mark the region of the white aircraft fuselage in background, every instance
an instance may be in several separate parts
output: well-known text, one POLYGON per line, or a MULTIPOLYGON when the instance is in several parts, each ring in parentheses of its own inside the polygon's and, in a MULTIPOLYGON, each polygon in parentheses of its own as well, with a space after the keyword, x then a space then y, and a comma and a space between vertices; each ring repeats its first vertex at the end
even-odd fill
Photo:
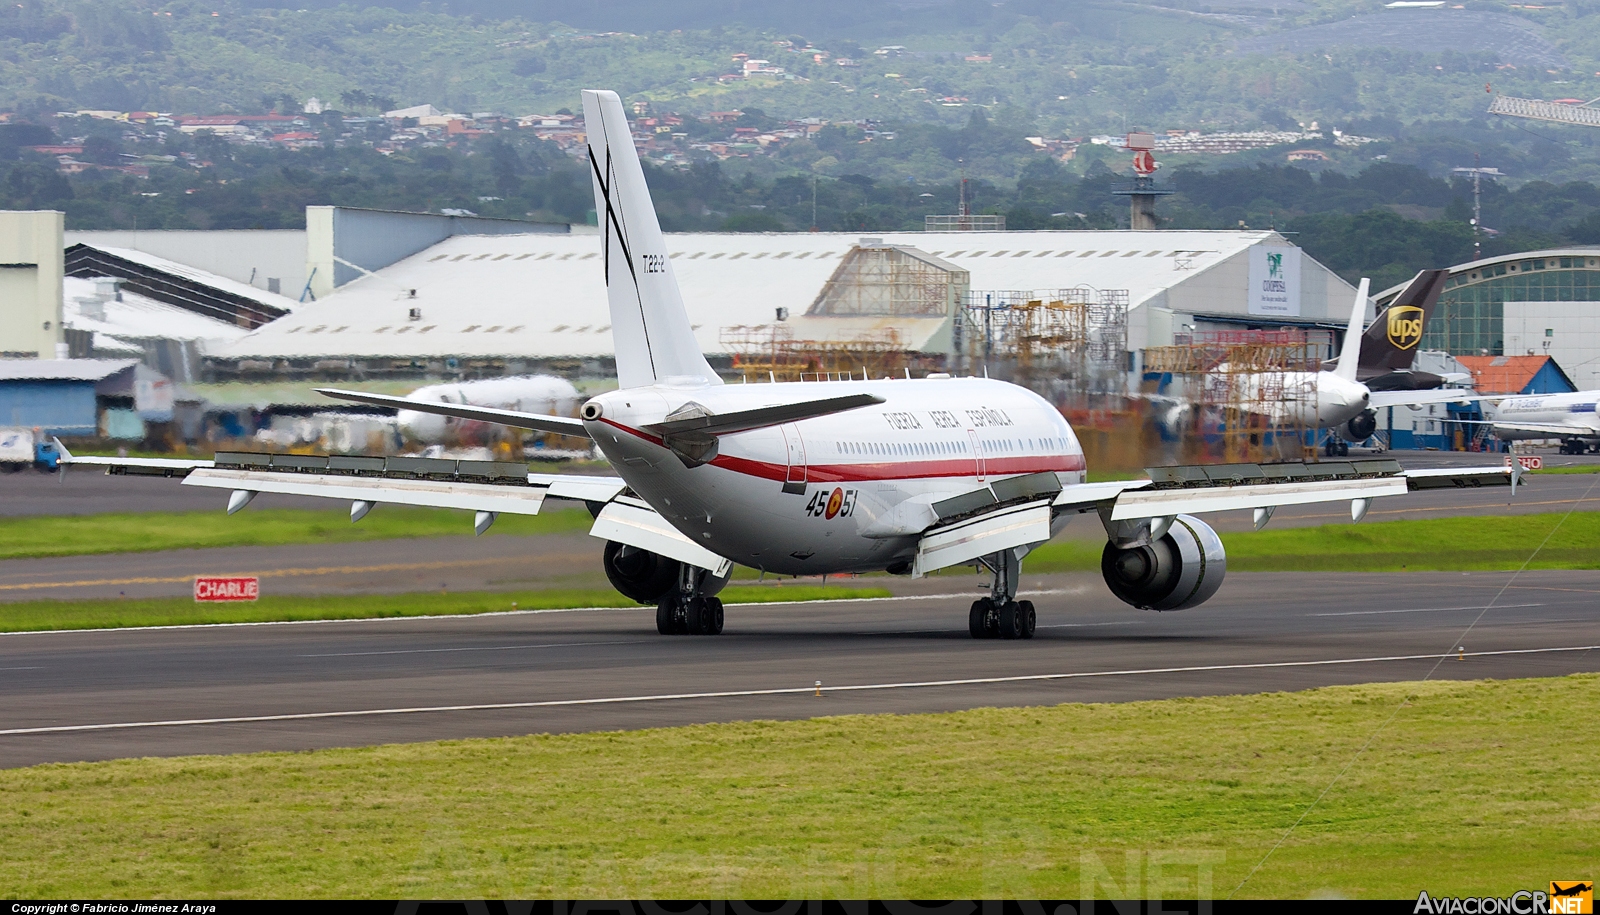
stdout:
MULTIPOLYGON (((571 415, 582 397, 567 379, 548 375, 531 375, 439 384, 419 388, 407 395, 408 399, 427 402, 461 404, 543 414, 571 415)), ((398 428, 410 439, 431 444, 467 436, 473 429, 486 425, 477 421, 412 410, 400 410, 396 416, 398 428)))
POLYGON ((1490 420, 1494 434, 1502 440, 1543 439, 1556 438, 1592 441, 1600 439, 1600 390, 1557 394, 1512 396, 1501 399, 1491 410, 1490 420))

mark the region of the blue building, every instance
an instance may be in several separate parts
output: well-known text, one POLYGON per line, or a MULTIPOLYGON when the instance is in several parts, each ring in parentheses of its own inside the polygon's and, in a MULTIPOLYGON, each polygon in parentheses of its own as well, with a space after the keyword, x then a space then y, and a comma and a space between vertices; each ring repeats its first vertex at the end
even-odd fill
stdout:
POLYGON ((134 360, 0 360, 0 426, 37 428, 47 435, 141 440, 146 436, 147 423, 173 420, 174 388, 169 378, 134 360))

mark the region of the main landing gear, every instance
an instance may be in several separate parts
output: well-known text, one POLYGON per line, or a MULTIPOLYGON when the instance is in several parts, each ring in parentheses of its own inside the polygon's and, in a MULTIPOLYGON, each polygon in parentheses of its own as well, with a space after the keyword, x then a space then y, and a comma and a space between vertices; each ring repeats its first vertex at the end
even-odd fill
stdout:
POLYGON ((973 638, 1032 639, 1036 626, 1036 612, 1032 601, 1015 601, 1020 570, 1020 560, 1012 549, 984 557, 979 561, 993 573, 991 596, 974 602, 969 613, 969 632, 973 638))
POLYGON ((678 586, 664 594, 657 605, 656 621, 658 632, 664 635, 674 634, 717 635, 723 631, 724 612, 722 603, 718 597, 701 595, 701 591, 711 577, 706 570, 683 564, 680 569, 678 586))

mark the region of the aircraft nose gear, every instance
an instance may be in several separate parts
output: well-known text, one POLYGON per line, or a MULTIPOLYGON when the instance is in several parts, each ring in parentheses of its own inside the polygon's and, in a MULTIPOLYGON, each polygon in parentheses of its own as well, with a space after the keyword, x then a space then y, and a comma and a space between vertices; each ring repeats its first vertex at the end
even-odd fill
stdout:
POLYGON ((1009 550, 984 557, 980 562, 994 574, 991 596, 974 602, 969 612, 969 634, 975 638, 1032 639, 1036 628, 1036 612, 1032 601, 1015 601, 1020 570, 1020 560, 1014 551, 1009 550))
POLYGON ((685 564, 682 568, 679 587, 663 596, 657 606, 656 621, 658 633, 665 635, 672 634, 715 635, 723 632, 724 618, 723 605, 719 598, 699 594, 710 573, 685 564))

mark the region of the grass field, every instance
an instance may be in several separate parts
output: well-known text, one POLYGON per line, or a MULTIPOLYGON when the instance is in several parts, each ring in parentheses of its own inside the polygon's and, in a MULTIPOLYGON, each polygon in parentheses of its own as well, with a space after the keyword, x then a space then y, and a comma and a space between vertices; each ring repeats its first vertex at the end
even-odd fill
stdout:
MULTIPOLYGON (((0 603, 0 632, 285 621, 359 619, 436 615, 453 615, 528 610, 632 606, 632 602, 610 588, 596 589, 557 589, 511 592, 428 592, 327 596, 265 596, 255 602, 197 603, 189 598, 74 600, 0 603)), ((842 584, 822 585, 789 581, 752 585, 729 585, 718 596, 727 604, 884 597, 890 596, 888 589, 842 584)))
MULTIPOLYGON (((472 512, 381 505, 358 523, 351 524, 346 510, 247 509, 230 517, 219 507, 218 511, 174 513, 121 513, 75 516, 35 516, 8 518, 0 526, 0 559, 217 547, 347 542, 452 535, 472 536, 472 512)), ((555 509, 536 516, 501 514, 487 535, 532 534, 587 531, 593 519, 582 507, 555 509)))
MULTIPOLYGON (((1600 512, 1575 512, 1570 515, 1548 514, 1504 516, 1491 519, 1466 517, 1275 529, 1223 535, 1229 571, 1429 571, 1506 570, 1519 568, 1539 548, 1528 567, 1536 569, 1600 569, 1600 512)), ((1103 543, 1082 541, 1056 541, 1029 554, 1023 569, 1032 572, 1098 570, 1103 543)))
POLYGON ((747 898, 1228 897, 1347 764, 1349 769, 1238 893, 1242 897, 1477 895, 1545 888, 1550 879, 1587 879, 1600 868, 1592 827, 1600 813, 1600 778, 1587 728, 1600 714, 1600 677, 1585 675, 1555 679, 1377 684, 1293 693, 900 716, 856 716, 246 756, 129 760, 0 771, 0 894, 6 897, 747 898), (1364 755, 1356 752, 1392 716, 1364 755))

